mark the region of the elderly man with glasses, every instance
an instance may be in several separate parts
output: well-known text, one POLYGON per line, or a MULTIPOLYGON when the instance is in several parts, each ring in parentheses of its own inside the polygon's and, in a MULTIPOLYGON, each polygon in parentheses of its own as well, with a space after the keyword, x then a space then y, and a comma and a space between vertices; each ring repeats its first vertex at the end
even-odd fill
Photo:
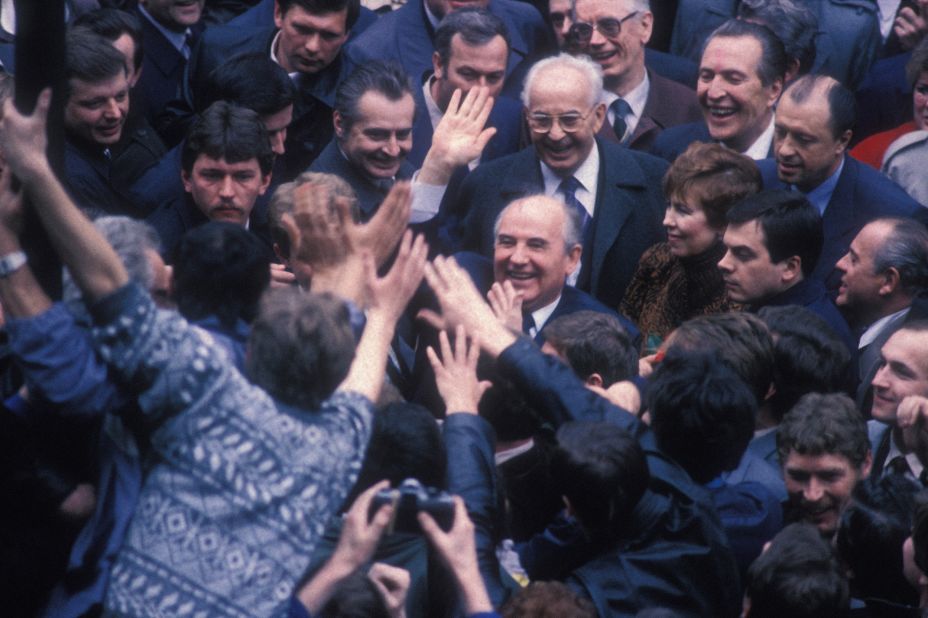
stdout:
POLYGON ((664 203, 661 191, 661 180, 667 168, 665 162, 596 137, 606 117, 606 107, 603 102, 601 69, 589 59, 562 54, 535 64, 526 78, 522 97, 532 145, 517 153, 482 164, 467 176, 445 211, 463 218, 461 248, 492 256, 494 247, 493 224, 501 210, 516 198, 539 194, 559 197, 577 211, 583 223, 583 248, 579 267, 568 278, 568 282, 591 294, 609 307, 617 307, 643 251, 664 237, 662 223, 664 203))
POLYGON ((649 151, 657 135, 666 128, 701 120, 702 114, 694 91, 683 85, 661 76, 646 68, 645 47, 651 37, 654 18, 648 0, 575 0, 572 23, 566 31, 565 50, 574 54, 586 54, 601 67, 603 74, 603 101, 607 110, 606 121, 599 133, 602 138, 619 142, 635 150, 649 151))

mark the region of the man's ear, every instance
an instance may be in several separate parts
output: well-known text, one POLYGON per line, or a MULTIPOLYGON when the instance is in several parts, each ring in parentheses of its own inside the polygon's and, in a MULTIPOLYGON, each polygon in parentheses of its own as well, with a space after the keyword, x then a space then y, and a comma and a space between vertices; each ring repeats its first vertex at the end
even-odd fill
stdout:
POLYGON ((568 275, 574 271, 576 267, 579 262, 582 255, 582 245, 576 243, 570 250, 567 255, 568 261, 568 266, 567 273, 568 275))
POLYGON ((333 111, 333 124, 336 137, 341 140, 344 139, 344 135, 346 130, 344 119, 338 110, 333 111))
POLYGON ((897 268, 891 266, 884 271, 881 275, 883 280, 877 293, 881 296, 887 296, 892 294, 900 287, 900 274, 897 268))
POLYGON ((850 143, 853 134, 852 130, 848 129, 839 137, 837 141, 837 145, 836 154, 843 154, 847 149, 850 143))
POLYGON ((190 173, 183 169, 181 171, 181 178, 184 188, 187 193, 192 193, 192 186, 190 173))
POLYGON ((872 467, 873 460, 872 456, 872 452, 868 449, 866 457, 864 461, 860 467, 860 478, 865 479, 869 477, 872 467))
POLYGON ((784 261, 784 269, 781 276, 783 283, 795 283, 802 279, 802 265, 800 257, 795 255, 788 258, 784 261))
POLYGON ((438 79, 443 79, 443 73, 440 55, 438 51, 434 51, 432 57, 433 70, 434 76, 438 79))
POLYGON ((274 17, 275 27, 279 29, 282 27, 283 20, 284 14, 281 9, 280 5, 279 0, 274 0, 274 17))
POLYGON ((588 386, 593 386, 597 387, 602 388, 604 383, 601 375, 595 372, 586 377, 585 384, 588 386))
POLYGON ((643 45, 646 45, 650 40, 653 33, 653 14, 649 11, 645 11, 641 16, 640 22, 641 32, 639 39, 643 45))

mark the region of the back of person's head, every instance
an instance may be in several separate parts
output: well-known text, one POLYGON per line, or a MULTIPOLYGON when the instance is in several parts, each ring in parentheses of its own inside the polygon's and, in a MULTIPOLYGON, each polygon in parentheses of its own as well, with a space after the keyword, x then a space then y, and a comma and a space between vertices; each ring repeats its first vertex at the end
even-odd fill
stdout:
POLYGON ((358 479, 345 502, 347 508, 359 494, 371 486, 385 479, 389 480, 392 488, 398 487, 406 478, 415 478, 425 486, 443 488, 446 484, 445 473, 447 465, 444 444, 436 421, 427 409, 414 403, 396 402, 379 409, 374 416, 372 433, 358 479))
POLYGON ((774 364, 774 353, 773 340, 765 324, 755 315, 738 312, 732 312, 698 317, 687 321, 674 331, 668 342, 668 350, 675 349, 713 353, 731 367, 754 392, 758 405, 764 401, 773 380, 774 364))
POLYGON ((695 201, 705 212, 707 222, 714 228, 725 228, 727 210, 734 204, 747 196, 757 192, 762 188, 761 174, 753 160, 720 144, 693 142, 672 164, 663 179, 663 191, 667 200, 685 202, 695 201))
POLYGON ((343 11, 346 11, 346 29, 352 28, 357 21, 360 13, 360 0, 276 0, 276 3, 279 8, 282 15, 287 13, 292 7, 297 6, 314 15, 318 15, 343 11))
POLYGON ((341 118, 342 125, 345 130, 349 129, 359 117, 359 104, 363 95, 369 92, 375 92, 391 101, 398 101, 407 95, 412 96, 412 90, 409 77, 401 65, 394 60, 387 61, 371 61, 359 66, 338 86, 335 96, 335 110, 341 118))
POLYGON ((769 408, 777 422, 796 404, 803 395, 813 392, 831 393, 840 391, 845 385, 850 357, 849 350, 825 320, 805 307, 789 305, 763 307, 757 314, 766 324, 773 335, 774 347, 774 392, 768 400, 769 408))
POLYGON ((729 19, 712 32, 703 45, 703 53, 710 40, 720 37, 736 38, 745 37, 751 37, 758 41, 761 47, 761 58, 757 69, 759 78, 763 86, 769 86, 777 80, 784 80, 788 66, 788 59, 783 42, 770 29, 765 26, 738 19, 729 19))
POLYGON ((590 600, 579 595, 564 583, 555 581, 534 581, 511 597, 500 609, 500 613, 503 618, 596 618, 597 614, 595 607, 590 600))
POLYGON ((85 28, 113 43, 123 35, 127 35, 132 39, 134 47, 133 63, 136 70, 141 69, 143 58, 143 44, 141 26, 137 16, 129 12, 113 8, 106 7, 84 13, 77 17, 71 24, 71 28, 85 28))
POLYGON ((857 118, 857 107, 856 98, 853 92, 832 77, 825 75, 815 75, 809 74, 798 79, 786 89, 784 95, 797 104, 803 104, 813 96, 819 96, 822 89, 828 106, 829 116, 829 127, 834 137, 839 138, 847 132, 853 131, 857 118))
POLYGON ((837 455, 845 457, 855 468, 860 468, 867 459, 870 449, 866 423, 851 399, 847 395, 810 393, 802 397, 799 401, 784 417, 777 431, 776 441, 780 461, 785 463, 791 451, 804 456, 837 455))
POLYGON ((796 62, 799 76, 808 73, 816 58, 815 38, 818 31, 818 19, 810 8, 798 0, 742 0, 738 8, 738 18, 760 24, 770 29, 783 44, 788 60, 796 62))
POLYGON ((558 318, 545 325, 543 333, 546 342, 552 346, 580 378, 584 380, 597 373, 602 379, 602 387, 607 388, 616 382, 629 379, 638 374, 638 354, 627 333, 616 316, 594 311, 578 311, 558 318))
POLYGON ((849 607, 848 584, 841 572, 830 545, 824 540, 813 525, 796 523, 789 525, 772 540, 768 549, 757 558, 748 570, 745 596, 751 608, 744 614, 750 618, 838 618, 848 615, 849 607))
POLYGON ((508 29, 505 23, 498 17, 485 9, 479 8, 465 8, 448 13, 440 22, 435 32, 434 43, 442 67, 447 68, 452 51, 452 39, 459 34, 463 42, 472 47, 482 47, 499 35, 506 41, 507 48, 511 47, 508 29))
POLYGON ((190 174, 198 157, 204 155, 217 160, 224 160, 228 163, 239 163, 256 159, 262 173, 266 175, 271 173, 274 157, 266 130, 256 111, 237 106, 226 101, 217 101, 204 111, 193 124, 184 143, 181 155, 182 170, 190 174))
POLYGON ((552 457, 551 472, 555 485, 568 501, 577 518, 592 538, 607 541, 620 537, 633 510, 647 489, 650 477, 646 460, 637 440, 617 426, 606 422, 574 421, 562 425, 557 432, 557 447, 552 457))
POLYGON ((320 618, 390 618, 391 614, 388 610, 383 597, 375 585, 363 570, 359 570, 338 584, 330 599, 323 606, 316 615, 320 618))
POLYGON ((873 274, 883 273, 893 267, 898 273, 900 289, 910 296, 915 296, 928 290, 928 230, 925 225, 911 218, 884 218, 876 220, 891 225, 889 232, 873 253, 873 274))
POLYGON ((822 218, 818 210, 801 193, 782 190, 765 190, 746 198, 731 208, 727 214, 728 224, 742 224, 750 222, 757 222, 764 237, 764 244, 770 256, 770 261, 775 264, 796 256, 800 257, 803 276, 808 278, 814 270, 821 254, 824 241, 822 218))
POLYGON ((296 94, 296 87, 286 71, 264 53, 248 53, 237 55, 219 65, 209 74, 203 88, 197 92, 196 110, 204 110, 216 101, 223 100, 254 111, 261 116, 267 116, 277 113, 295 102, 296 94))
POLYGON ((510 381, 499 375, 494 375, 491 380, 493 385, 485 392, 478 405, 479 414, 493 427, 499 441, 506 442, 521 440, 533 437, 542 428, 542 422, 540 416, 528 403, 520 390, 510 381))
POLYGON ((839 557, 849 571, 851 589, 855 597, 865 599, 873 598, 906 605, 915 605, 919 601, 915 591, 906 580, 903 570, 903 544, 911 532, 915 507, 915 496, 921 486, 903 475, 891 474, 880 478, 870 477, 858 483, 853 492, 851 501, 842 514, 836 538, 836 547, 839 557))
POLYGON ((671 349, 652 374, 647 393, 647 405, 651 418, 651 427, 661 450, 684 468, 694 481, 705 484, 716 478, 723 472, 737 467, 753 435, 757 406, 756 398, 737 373, 711 353, 671 349))
POLYGON ((85 28, 72 28, 66 33, 65 75, 68 80, 76 80, 93 84, 108 81, 121 74, 127 74, 127 69, 123 55, 115 48, 109 40, 85 28))
POLYGON ((214 315, 225 327, 232 327, 238 319, 250 323, 256 317, 261 296, 270 283, 269 262, 266 249, 252 233, 235 224, 220 222, 208 222, 187 232, 183 237, 174 255, 174 292, 179 312, 190 320, 199 320, 214 315))
POLYGON ((259 314, 252 326, 246 359, 246 373, 251 380, 280 402, 311 411, 317 409, 322 401, 327 398, 346 377, 355 353, 355 339, 350 325, 348 310, 343 301, 329 294, 307 294, 295 288, 269 289, 262 299, 259 314))

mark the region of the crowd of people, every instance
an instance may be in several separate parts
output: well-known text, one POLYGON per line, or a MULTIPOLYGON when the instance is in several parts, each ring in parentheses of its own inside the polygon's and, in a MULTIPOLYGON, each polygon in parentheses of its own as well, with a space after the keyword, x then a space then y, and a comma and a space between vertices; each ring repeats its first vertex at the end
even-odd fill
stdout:
POLYGON ((0 304, 2 308, 0 606, 14 616, 552 617, 870 617, 928 614, 928 0, 405 0, 68 0, 63 87, 43 90, 33 105, 15 105, 14 4, 0 5, 0 304), (63 295, 57 299, 37 262, 43 253, 61 260, 63 295), (48 154, 48 142, 64 141, 63 163, 48 154), (47 134, 63 108, 63 141, 47 134))

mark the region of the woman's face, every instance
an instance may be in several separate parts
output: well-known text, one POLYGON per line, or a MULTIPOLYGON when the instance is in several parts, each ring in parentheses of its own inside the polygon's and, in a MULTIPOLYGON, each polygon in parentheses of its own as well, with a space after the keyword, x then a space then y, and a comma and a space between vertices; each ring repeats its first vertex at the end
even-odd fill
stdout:
POLYGON ((924 130, 928 129, 928 70, 921 73, 914 85, 913 96, 914 120, 916 125, 919 130, 924 130))
POLYGON ((711 226, 707 221, 705 212, 697 199, 692 196, 672 196, 665 213, 663 224, 666 229, 668 237, 668 243, 672 254, 678 257, 684 257, 697 255, 707 250, 720 238, 722 231, 711 226))

